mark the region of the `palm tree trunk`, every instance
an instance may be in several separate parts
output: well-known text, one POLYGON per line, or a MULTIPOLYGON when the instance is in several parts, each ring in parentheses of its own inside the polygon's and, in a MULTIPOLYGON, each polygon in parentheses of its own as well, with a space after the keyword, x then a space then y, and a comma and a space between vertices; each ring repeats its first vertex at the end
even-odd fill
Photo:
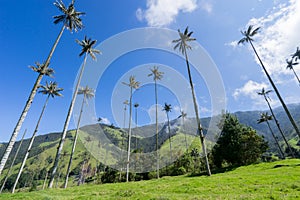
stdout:
POLYGON ((255 53, 265 73, 274 90, 284 109, 289 119, 295 130, 298 135, 299 139, 300 137, 300 132, 292 116, 289 111, 280 94, 276 86, 270 76, 265 67, 256 50, 253 44, 250 39, 250 42, 251 46, 255 53))
POLYGON ((207 154, 206 147, 204 139, 205 139, 204 136, 200 121, 200 119, 198 111, 198 107, 194 90, 194 88, 192 80, 188 58, 188 57, 185 47, 184 49, 184 55, 185 53, 186 62, 188 73, 190 85, 192 93, 194 108, 196 117, 197 125, 197 131, 199 135, 201 144, 202 145, 202 149, 205 159, 206 168, 208 176, 212 175, 211 174, 210 167, 207 154))
MULTIPOLYGON (((186 130, 184 133, 185 137, 186 150, 188 154, 188 146, 187 141, 187 137, 186 130)), ((182 117, 182 128, 184 132, 184 118, 184 117, 182 117)))
POLYGON ((287 149, 288 147, 290 153, 291 153, 293 158, 295 158, 295 157, 294 153, 285 136, 284 135, 284 134, 276 117, 270 104, 266 96, 264 94, 264 97, 267 103, 270 110, 272 116, 281 135, 284 141, 287 146, 287 149))
POLYGON ((3 190, 7 180, 10 174, 11 174, 12 168, 18 155, 20 149, 23 142, 23 140, 27 131, 27 129, 26 129, 23 134, 22 138, 16 152, 10 167, 6 175, 1 187, 0 194, 1 194, 3 190))
POLYGON ((130 103, 129 118, 129 125, 128 130, 129 128, 128 136, 128 140, 127 155, 126 171, 126 182, 130 181, 129 180, 129 171, 130 157, 130 153, 131 147, 130 149, 131 141, 131 126, 132 110, 132 86, 130 89, 130 103))
MULTIPOLYGON (((120 166, 121 164, 120 169, 119 180, 121 183, 122 178, 123 166, 124 168, 123 161, 123 149, 122 149, 124 146, 124 139, 125 135, 123 136, 122 134, 122 140, 121 144, 122 148, 121 146, 120 161, 120 166)), ((124 112, 123 127, 125 130, 126 122, 126 109, 127 111, 126 106, 126 105, 125 103, 124 112)))
MULTIPOLYGON (((2 158, 0 165, 0 176, 7 161, 12 149, 20 130, 23 123, 31 106, 31 105, 36 94, 37 90, 44 75, 45 74, 40 73, 37 78, 29 96, 25 106, 17 123, 15 127, 7 147, 5 152, 2 158)), ((64 26, 63 26, 52 48, 44 65, 44 69, 42 70, 46 70, 49 64, 55 49, 61 37, 64 30, 64 26)))
POLYGON ((42 190, 46 189, 45 188, 48 175, 49 171, 46 172, 48 173, 46 173, 43 185, 42 190))
POLYGON ((276 145, 277 145, 279 150, 283 160, 284 158, 285 160, 285 156, 281 148, 277 138, 274 133, 272 129, 271 128, 270 124, 269 124, 268 120, 266 121, 269 129, 276 143, 276 145))
POLYGON ((25 165, 31 149, 34 141, 35 139, 36 134, 38 130, 40 122, 42 118, 46 107, 49 99, 50 95, 48 95, 45 102, 40 115, 37 123, 33 134, 31 138, 30 142, 28 146, 27 151, 23 159, 23 161, 20 168, 17 176, 13 187, 12 189, 12 193, 14 193, 18 182, 21 175, 23 171, 23 169, 25 165))
POLYGON ((156 159, 157 163, 155 164, 157 164, 156 168, 157 174, 157 179, 159 179, 159 168, 160 164, 159 162, 160 160, 159 155, 158 140, 158 102, 157 87, 157 82, 155 78, 155 102, 156 110, 155 108, 156 116, 156 157, 157 157, 156 159))
POLYGON ((172 157, 172 150, 171 135, 170 124, 168 111, 166 111, 168 123, 168 128, 169 136, 169 140, 170 154, 170 164, 171 164, 173 160, 172 157))
POLYGON ((300 85, 300 80, 297 74, 294 69, 293 67, 292 69, 294 74, 297 79, 297 80, 300 85))
POLYGON ((74 143, 73 141, 72 149, 69 162, 67 169, 66 177, 65 179, 64 188, 67 188, 68 180, 71 167, 72 163, 73 157, 75 150, 78 137, 79 130, 81 118, 83 111, 83 109, 86 95, 85 97, 85 94, 82 102, 82 103, 80 112, 77 124, 77 128, 75 134, 74 143))
POLYGON ((71 118, 72 113, 75 103, 79 87, 83 74, 88 54, 86 52, 83 64, 81 68, 80 72, 76 85, 73 96, 71 102, 68 112, 66 120, 64 126, 60 141, 57 151, 54 163, 48 186, 50 188, 52 188, 54 180, 54 179, 57 169, 60 157, 62 151, 66 136, 68 127, 69 127, 69 123, 71 118))

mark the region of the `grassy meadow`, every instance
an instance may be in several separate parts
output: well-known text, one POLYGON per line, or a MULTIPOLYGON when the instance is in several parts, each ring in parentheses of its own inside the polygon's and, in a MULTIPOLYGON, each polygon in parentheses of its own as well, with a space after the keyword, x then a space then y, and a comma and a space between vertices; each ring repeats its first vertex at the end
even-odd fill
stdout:
POLYGON ((231 199, 287 199, 300 199, 300 159, 289 159, 291 160, 275 161, 277 162, 256 164, 237 168, 227 172, 214 174, 210 177, 206 176, 196 176, 192 177, 187 175, 174 177, 164 177, 158 180, 141 181, 137 182, 108 184, 98 185, 90 185, 86 184, 78 187, 71 187, 67 189, 50 189, 31 192, 19 192, 14 194, 6 193, 0 195, 0 199, 37 199, 41 200, 60 199, 134 199, 150 199, 154 200, 181 199, 231 199))

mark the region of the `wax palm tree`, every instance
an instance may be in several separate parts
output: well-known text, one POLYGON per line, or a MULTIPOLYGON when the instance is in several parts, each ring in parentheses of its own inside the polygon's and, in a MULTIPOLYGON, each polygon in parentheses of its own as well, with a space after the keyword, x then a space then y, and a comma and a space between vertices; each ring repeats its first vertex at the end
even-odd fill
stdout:
POLYGON ((299 137, 300 137, 300 132, 293 118, 288 109, 279 92, 277 88, 269 74, 265 67, 254 46, 252 40, 253 42, 253 36, 255 36, 258 32, 260 28, 261 27, 255 28, 253 31, 253 27, 251 24, 246 31, 241 31, 241 32, 244 37, 240 40, 239 39, 238 44, 241 44, 249 42, 251 46, 265 73, 276 94, 284 109, 290 121, 299 137))
POLYGON ((14 157, 10 166, 9 170, 8 170, 3 182, 0 190, 0 192, 1 194, 3 190, 7 180, 8 180, 8 178, 10 175, 12 171, 12 169, 14 165, 16 159, 18 155, 20 149, 23 142, 23 140, 26 134, 27 130, 26 128, 23 134, 22 138, 20 142, 14 157))
POLYGON ((272 99, 268 96, 271 91, 272 93, 272 90, 268 90, 266 91, 263 87, 261 91, 262 92, 258 92, 258 95, 260 95, 264 97, 265 101, 266 101, 272 116, 279 131, 281 135, 284 140, 284 141, 287 146, 287 147, 294 158, 294 155, 292 150, 282 130, 280 126, 279 122, 276 117, 270 104, 270 102, 268 101, 272 99))
POLYGON ((184 121, 187 115, 187 113, 186 113, 182 110, 181 109, 181 113, 178 118, 182 118, 182 128, 184 132, 185 138, 185 143, 187 152, 188 150, 188 146, 187 142, 186 131, 184 129, 184 121))
POLYGON ((266 122, 269 129, 274 139, 279 151, 282 158, 285 159, 285 156, 281 148, 277 138, 274 133, 270 126, 269 121, 273 120, 273 119, 272 115, 268 115, 268 113, 266 112, 262 113, 261 114, 261 115, 259 119, 257 120, 258 124, 265 122, 266 122))
POLYGON ((286 59, 286 63, 287 63, 286 69, 292 70, 294 74, 297 79, 297 80, 300 85, 300 80, 297 74, 294 69, 294 65, 298 65, 300 63, 294 62, 294 59, 289 60, 287 59, 286 59))
POLYGON ((12 190, 12 193, 14 193, 18 182, 21 175, 23 171, 23 169, 25 165, 30 152, 38 130, 40 122, 42 118, 50 97, 54 98, 54 97, 58 96, 62 96, 62 94, 60 93, 63 89, 64 88, 59 88, 56 82, 49 81, 49 85, 47 81, 45 86, 40 86, 42 89, 38 92, 46 95, 47 95, 47 97, 44 104, 38 120, 34 131, 31 138, 26 152, 24 157, 20 168, 16 179, 12 190))
POLYGON ((198 106, 194 89, 194 87, 190 70, 190 67, 188 57, 187 50, 192 50, 192 48, 188 43, 196 40, 197 39, 191 37, 193 33, 194 32, 189 32, 188 27, 186 27, 185 31, 182 33, 179 29, 178 31, 180 38, 172 41, 172 42, 177 44, 174 47, 174 51, 178 48, 181 53, 185 56, 186 63, 189 79, 193 100, 194 108, 196 117, 197 125, 197 134, 199 134, 200 140, 202 146, 202 150, 205 158, 206 169, 209 176, 211 175, 210 167, 207 154, 205 142, 205 138, 201 124, 198 110, 198 106))
POLYGON ((75 136, 72 147, 72 151, 71 151, 69 163, 67 169, 65 181, 64 186, 64 188, 67 188, 68 180, 72 163, 73 159, 73 157, 75 150, 78 137, 79 130, 80 126, 80 123, 83 111, 84 105, 86 103, 87 99, 93 98, 94 96, 94 90, 86 86, 87 87, 83 87, 79 88, 78 93, 78 95, 83 95, 83 98, 80 110, 79 118, 78 118, 76 131, 75 132, 75 136))
POLYGON ((39 74, 35 82, 27 101, 25 106, 17 123, 12 134, 4 154, 0 163, 0 176, 6 163, 14 144, 24 121, 30 108, 39 86, 44 75, 46 75, 49 71, 48 69, 51 59, 65 28, 67 28, 71 31, 73 30, 77 31, 83 27, 83 25, 81 21, 80 16, 84 14, 83 12, 77 12, 74 7, 74 1, 66 8, 62 1, 57 2, 53 4, 63 13, 61 17, 55 16, 54 19, 55 19, 54 23, 57 24, 60 22, 63 22, 63 25, 54 43, 46 60, 42 65, 41 70, 38 71, 39 74))
POLYGON ((101 53, 99 52, 101 51, 92 48, 96 44, 96 40, 87 39, 86 35, 83 41, 76 40, 76 41, 82 48, 80 55, 79 53, 80 56, 85 55, 84 60, 84 61, 80 70, 77 82, 75 88, 72 98, 69 108, 66 120, 64 126, 63 130, 57 151, 55 159, 50 178, 49 184, 49 188, 52 188, 53 183, 54 179, 57 169, 59 161, 60 155, 62 151, 69 124, 77 95, 79 87, 83 74, 87 59, 88 55, 90 55, 94 61, 96 58, 95 54, 101 53))
POLYGON ((153 76, 153 78, 155 85, 155 103, 156 121, 156 154, 157 164, 156 168, 157 174, 157 178, 159 178, 159 157, 158 140, 158 102, 157 85, 157 81, 162 79, 164 72, 160 72, 158 67, 156 66, 155 66, 151 69, 151 73, 147 75, 149 76, 153 76))
POLYGON ((170 164, 173 160, 172 159, 172 149, 171 134, 171 130, 169 116, 169 111, 170 113, 172 109, 171 104, 169 104, 165 103, 163 110, 164 112, 165 110, 167 118, 168 126, 169 139, 170 155, 170 164))
POLYGON ((129 106, 129 122, 128 131, 129 129, 128 136, 127 154, 126 172, 126 182, 130 181, 129 180, 129 170, 130 154, 131 136, 131 127, 132 109, 132 100, 133 90, 139 88, 140 82, 136 81, 134 76, 130 76, 129 81, 129 83, 122 83, 129 87, 130 87, 130 91, 129 106))

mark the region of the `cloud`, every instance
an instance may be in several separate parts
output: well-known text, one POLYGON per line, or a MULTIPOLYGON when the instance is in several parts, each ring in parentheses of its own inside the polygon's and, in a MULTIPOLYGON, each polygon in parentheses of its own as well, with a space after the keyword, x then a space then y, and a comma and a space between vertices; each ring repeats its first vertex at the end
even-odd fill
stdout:
POLYGON ((200 8, 210 14, 211 12, 212 14, 213 8, 213 4, 207 0, 202 0, 200 3, 200 8))
MULTIPOLYGON (((284 4, 280 4, 275 7, 269 12, 265 16, 258 18, 253 18, 249 21, 247 26, 251 24, 256 27, 261 26, 261 32, 254 37, 254 44, 260 56, 265 64, 267 69, 274 77, 275 81, 279 81, 283 79, 287 74, 291 74, 292 71, 286 70, 286 64, 285 60, 293 53, 295 52, 297 45, 300 45, 300 39, 299 35, 300 29, 300 0, 289 0, 289 2, 284 4)), ((296 72, 300 73, 300 69, 296 72)))
POLYGON ((101 117, 102 121, 101 119, 101 123, 109 125, 111 125, 111 123, 109 119, 107 118, 101 117))
POLYGON ((258 83, 254 81, 250 80, 244 85, 244 86, 235 90, 233 94, 234 99, 236 100, 240 97, 242 96, 249 97, 252 99, 257 99, 257 92, 259 92, 262 88, 266 88, 265 89, 269 86, 265 83, 258 83))
MULTIPOLYGON (((175 0, 177 1, 171 0, 147 0, 147 9, 143 11, 140 7, 136 11, 136 16, 138 20, 143 21, 141 20, 146 20, 148 25, 151 26, 159 27, 166 26, 170 24, 175 21, 176 18, 180 12, 185 13, 189 13, 194 11, 197 7, 197 0, 175 0)), ((208 5, 201 4, 204 10, 211 11, 212 8, 208 5)))

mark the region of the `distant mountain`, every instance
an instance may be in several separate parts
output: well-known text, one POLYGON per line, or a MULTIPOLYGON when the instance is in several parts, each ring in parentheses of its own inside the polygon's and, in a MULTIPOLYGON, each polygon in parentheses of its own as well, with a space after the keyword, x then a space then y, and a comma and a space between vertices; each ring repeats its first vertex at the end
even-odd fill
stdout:
MULTIPOLYGON (((120 156, 118 153, 114 154, 107 151, 104 149, 117 147, 117 148, 126 150, 127 130, 102 124, 94 124, 92 125, 88 125, 81 128, 81 136, 78 142, 78 146, 76 150, 73 169, 77 168, 82 160, 81 158, 89 154, 93 163, 99 162, 93 157, 99 156, 98 160, 105 162, 108 160, 115 161, 116 156, 120 156), (102 144, 97 140, 99 127, 100 127, 108 142, 102 144), (94 155, 90 154, 91 148, 94 149, 94 155), (97 147, 100 150, 95 150, 97 147)), ((44 135, 40 135, 36 137, 33 147, 30 153, 27 166, 31 168, 45 168, 50 169, 55 155, 60 137, 60 133, 51 133, 44 135)), ((138 144, 138 148, 144 152, 153 152, 156 148, 155 124, 152 124, 132 129, 132 135, 131 146, 134 151, 136 143, 138 144)), ((266 124, 257 124, 257 120, 258 120, 262 111, 244 111, 232 113, 238 117, 238 118, 241 123, 252 127, 257 130, 258 133, 264 136, 266 140, 268 140, 272 151, 276 151, 273 140, 266 124)), ((188 118, 184 120, 184 126, 182 123, 182 118, 170 120, 171 128, 171 136, 175 141, 175 137, 185 134, 190 138, 195 138, 196 128, 196 120, 192 118, 188 118)), ((294 147, 300 146, 299 138, 298 138, 283 109, 280 107, 273 110, 280 123, 280 125, 286 136, 294 147)), ((64 148, 65 156, 61 165, 63 171, 65 171, 74 136, 74 130, 67 132, 67 137, 64 148)), ((167 123, 161 123, 159 126, 159 148, 163 147, 168 141, 169 136, 167 123)), ((300 104, 288 105, 290 111, 298 125, 300 128, 300 104)), ((24 140, 24 141, 16 161, 17 164, 20 164, 22 160, 29 143, 29 139, 24 140)), ((204 134, 206 134, 211 120, 210 118, 202 118, 201 122, 204 134)), ((10 157, 7 163, 6 168, 10 165, 12 159, 20 142, 19 140, 15 144, 10 157)), ((274 122, 271 122, 272 129, 278 137, 279 141, 283 141, 274 122)), ((3 156, 7 143, 0 143, 0 156, 3 156)), ((216 135, 210 134, 207 138, 207 142, 214 140, 216 135)))

